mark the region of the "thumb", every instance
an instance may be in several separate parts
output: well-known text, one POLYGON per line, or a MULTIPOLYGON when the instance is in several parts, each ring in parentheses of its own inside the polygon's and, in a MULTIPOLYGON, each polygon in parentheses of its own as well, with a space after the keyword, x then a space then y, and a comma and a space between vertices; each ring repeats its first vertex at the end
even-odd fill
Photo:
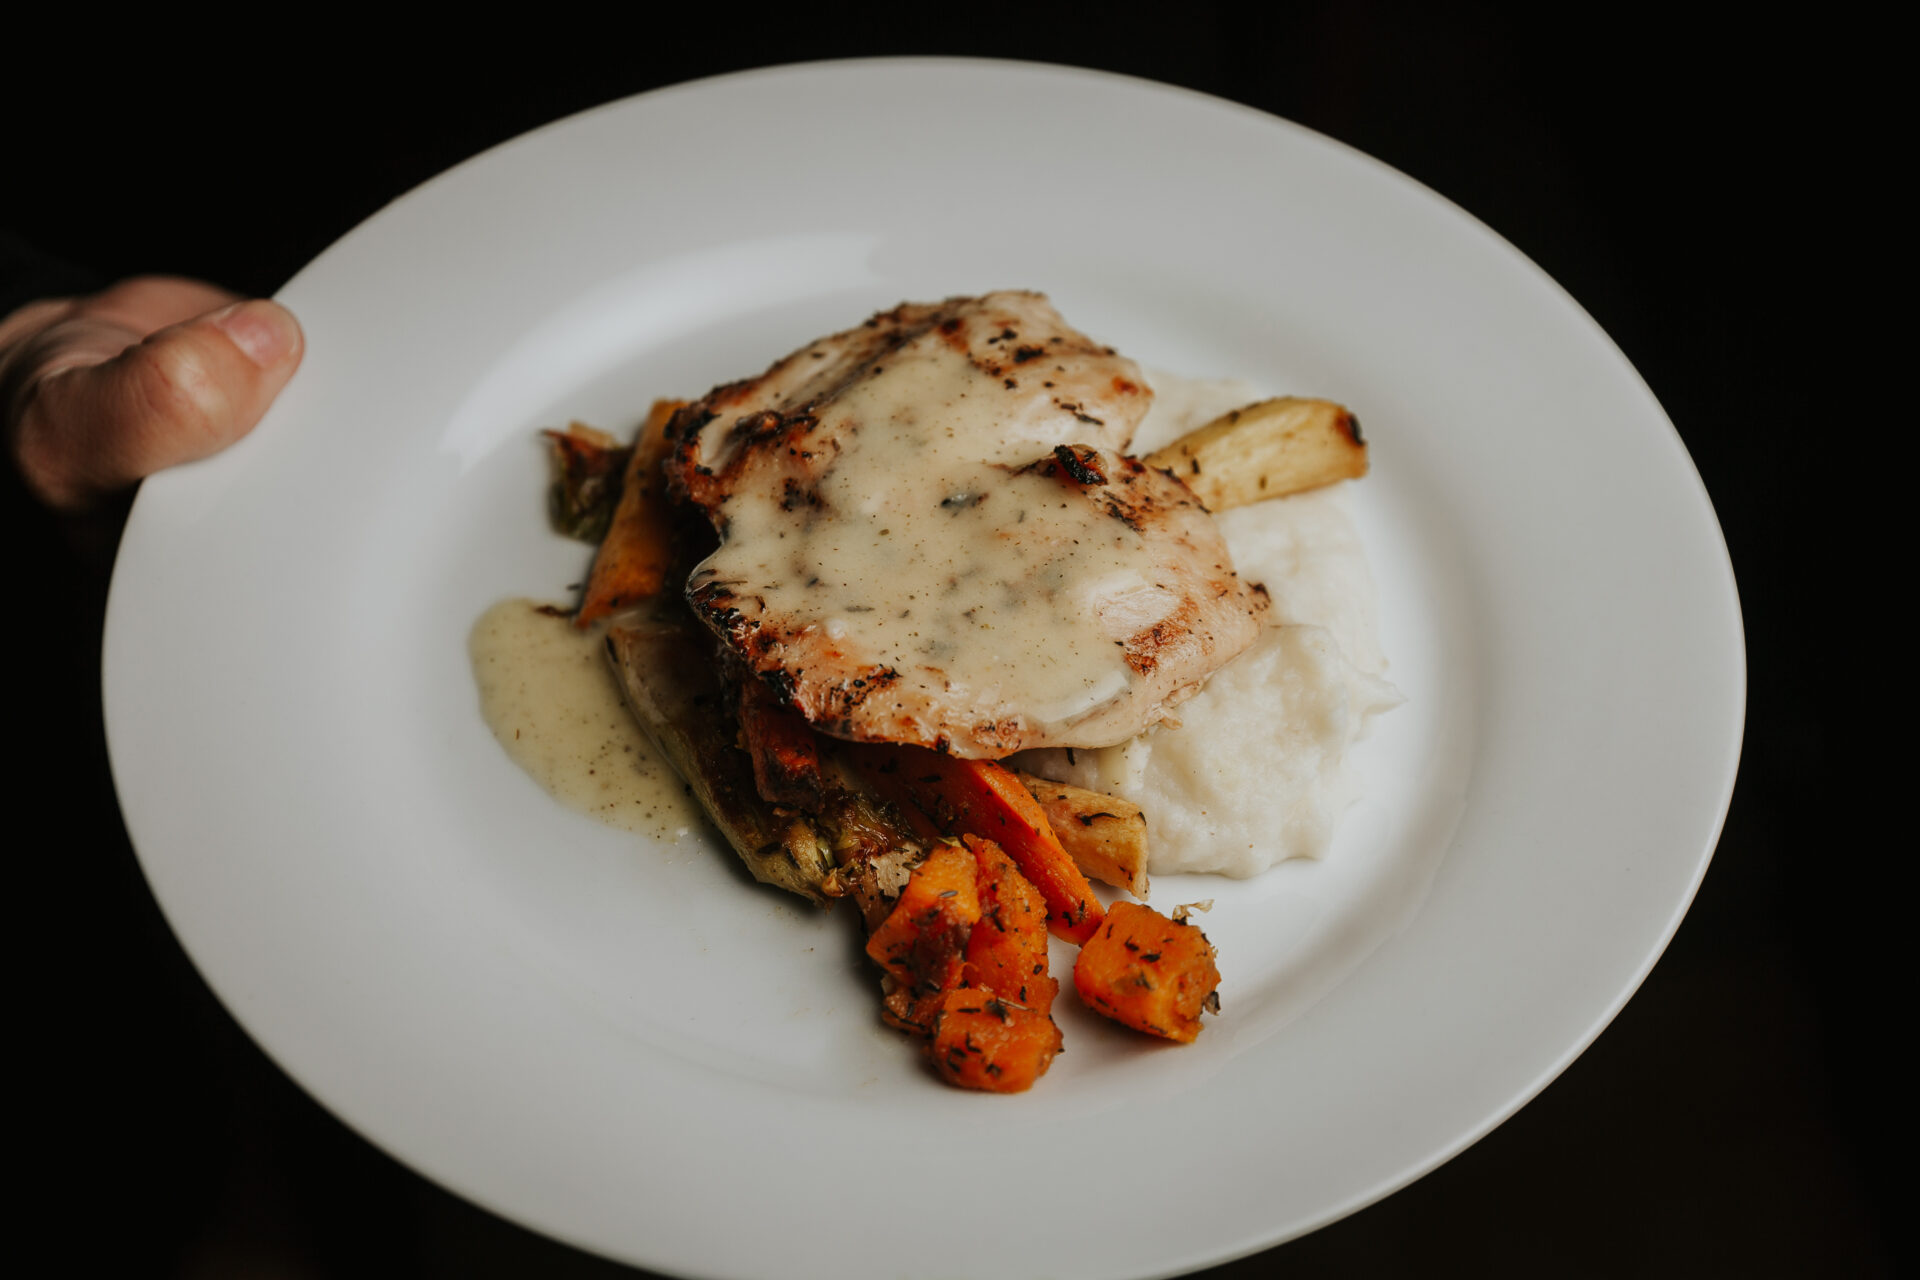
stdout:
POLYGON ((52 506, 77 509, 162 469, 215 453, 250 431, 291 376, 303 354, 303 338, 293 314, 272 301, 252 299, 154 332, 105 359, 98 359, 97 335, 75 333, 65 352, 51 351, 20 415, 16 447, 23 471, 52 506))

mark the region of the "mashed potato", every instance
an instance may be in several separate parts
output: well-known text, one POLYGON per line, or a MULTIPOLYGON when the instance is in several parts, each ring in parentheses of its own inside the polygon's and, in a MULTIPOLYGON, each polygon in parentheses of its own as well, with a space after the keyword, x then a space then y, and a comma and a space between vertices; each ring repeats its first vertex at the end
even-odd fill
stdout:
MULTIPOLYGON (((1384 677, 1386 663, 1377 638, 1371 579, 1357 533, 1340 505, 1337 488, 1236 508, 1218 519, 1241 577, 1265 584, 1274 599, 1269 624, 1253 647, 1215 675, 1198 695, 1178 708, 1179 726, 1161 725, 1123 744, 1098 750, 1049 749, 1024 753, 1013 762, 1044 777, 1125 797, 1143 808, 1149 824, 1151 873, 1214 872, 1240 877, 1254 875, 1289 857, 1321 857, 1331 842, 1335 821, 1357 794, 1343 764, 1349 748, 1365 731, 1371 718, 1402 700, 1384 677)), ((1190 380, 1154 373, 1155 407, 1137 434, 1131 451, 1144 454, 1232 408, 1263 397, 1246 382, 1190 380)))

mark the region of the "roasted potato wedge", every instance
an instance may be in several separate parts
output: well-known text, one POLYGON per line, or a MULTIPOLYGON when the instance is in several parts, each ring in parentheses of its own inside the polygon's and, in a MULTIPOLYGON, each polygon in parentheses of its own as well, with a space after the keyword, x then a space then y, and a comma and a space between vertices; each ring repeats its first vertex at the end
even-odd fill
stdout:
POLYGON ((1367 451, 1357 418, 1344 407, 1326 400, 1282 397, 1252 404, 1230 412, 1145 457, 1144 462, 1179 477, 1210 511, 1219 512, 1265 499, 1284 496, 1367 474, 1367 451))

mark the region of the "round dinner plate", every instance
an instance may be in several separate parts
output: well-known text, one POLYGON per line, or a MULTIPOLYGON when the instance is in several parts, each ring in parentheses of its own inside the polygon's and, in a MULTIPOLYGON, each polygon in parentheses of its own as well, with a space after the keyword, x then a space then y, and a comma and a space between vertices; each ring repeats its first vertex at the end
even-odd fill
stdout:
POLYGON ((104 679, 110 747, 124 814, 157 899, 202 974, 242 1024, 293 1077, 354 1128, 422 1173, 506 1216, 583 1247, 657 1270, 718 1277, 1136 1277, 1175 1274, 1310 1231, 1415 1179, 1488 1131, 1565 1068, 1629 997, 1672 934, 1706 868, 1730 794, 1743 724, 1744 654, 1735 585, 1712 509, 1673 427, 1622 355, 1556 284, 1473 218, 1375 161, 1276 118, 1168 87, 1063 68, 971 61, 887 60, 778 68, 679 86, 590 111, 492 150, 393 203, 306 268, 280 295, 306 325, 306 364, 256 432, 222 456, 150 479, 131 514, 109 601, 104 679), (1043 289, 1072 324, 1149 366, 1342 400, 1364 419, 1375 470, 1341 495, 1370 552, 1391 676, 1408 701, 1378 721, 1351 761, 1363 790, 1326 857, 1247 879, 1156 877, 1156 906, 1210 898, 1225 1009, 1192 1046, 1149 1044, 1061 1000, 1067 1051, 1030 1094, 981 1097, 944 1088, 876 1017, 877 987, 849 920, 749 884, 714 836, 638 839, 560 807, 510 762, 481 719, 465 641, 479 614, 507 595, 564 600, 587 554, 546 527, 539 428, 578 418, 625 433, 656 395, 695 395, 894 302, 1005 288, 1043 289))

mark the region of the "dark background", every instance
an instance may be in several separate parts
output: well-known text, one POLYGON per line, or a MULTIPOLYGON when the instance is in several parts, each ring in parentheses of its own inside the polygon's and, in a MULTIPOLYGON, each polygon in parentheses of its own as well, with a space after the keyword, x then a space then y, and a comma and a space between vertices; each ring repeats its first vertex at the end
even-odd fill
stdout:
MULTIPOLYGON (((1818 560, 1858 456, 1839 448, 1859 410, 1841 376, 1855 262, 1872 251, 1853 174, 1837 145, 1856 49, 1885 39, 1827 10, 1811 28, 1698 28, 1623 8, 1548 18, 1489 6, 1274 5, 1254 16, 1227 7, 1113 7, 1098 19, 1024 6, 996 12, 829 5, 772 15, 630 12, 620 30, 558 9, 519 13, 493 35, 470 13, 457 36, 362 30, 257 37, 203 24, 17 33, 0 96, 9 129, 0 228, 104 281, 135 271, 173 270, 263 294, 389 199, 485 147, 576 110, 686 78, 778 62, 867 54, 974 54, 1082 64, 1173 82, 1261 107, 1346 141, 1428 184, 1492 226, 1557 278, 1605 327, 1657 393, 1693 455, 1722 520, 1743 598, 1750 660, 1749 721, 1740 778, 1721 845, 1697 901, 1663 960, 1612 1027, 1544 1094, 1469 1151, 1408 1189, 1312 1236, 1205 1274, 1216 1277, 1389 1275, 1420 1270, 1494 1275, 1872 1275, 1895 1270, 1892 1192, 1879 1175, 1895 1145, 1890 1032, 1913 999, 1889 1000, 1893 895, 1861 887, 1876 856, 1839 815, 1868 808, 1831 707, 1858 692, 1815 683, 1838 646, 1831 615, 1846 609, 1818 560)), ((15 1220, 86 1270, 125 1275, 594 1277, 637 1274, 545 1241, 428 1185, 342 1128, 266 1061, 202 986, 158 915, 118 824, 98 721, 98 638, 111 538, 42 516, 9 491, 4 511, 17 589, 9 611, 15 717, 40 742, 9 785, 26 839, 10 843, 22 1164, 34 1187, 15 1220)))

